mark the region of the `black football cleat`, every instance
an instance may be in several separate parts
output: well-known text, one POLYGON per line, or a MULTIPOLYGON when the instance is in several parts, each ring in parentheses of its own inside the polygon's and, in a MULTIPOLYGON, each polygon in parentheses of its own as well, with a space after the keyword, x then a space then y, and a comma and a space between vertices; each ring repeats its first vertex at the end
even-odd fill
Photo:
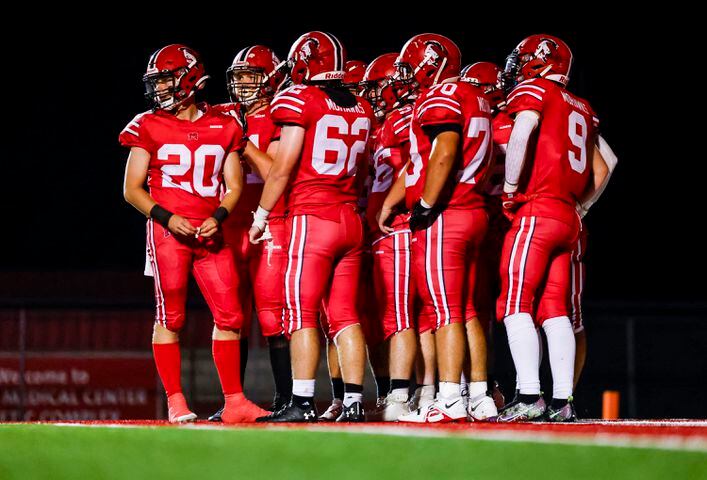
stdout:
POLYGON ((291 396, 283 396, 279 394, 275 394, 272 405, 271 410, 272 412, 276 412, 287 406, 291 399, 291 396))
POLYGON ((365 422, 365 417, 364 408, 362 402, 356 402, 347 407, 343 407, 343 410, 341 414, 336 420, 336 422, 348 423, 352 423, 365 422))
POLYGON ((307 423, 314 423, 318 421, 316 409, 313 403, 310 404, 303 407, 297 404, 293 401, 290 401, 289 403, 279 410, 272 413, 264 417, 257 418, 255 422, 262 423, 284 423, 288 422, 307 423))
POLYGON ((222 408, 212 415, 208 417, 208 421, 211 422, 218 422, 216 423, 222 422, 222 420, 223 406, 222 408))

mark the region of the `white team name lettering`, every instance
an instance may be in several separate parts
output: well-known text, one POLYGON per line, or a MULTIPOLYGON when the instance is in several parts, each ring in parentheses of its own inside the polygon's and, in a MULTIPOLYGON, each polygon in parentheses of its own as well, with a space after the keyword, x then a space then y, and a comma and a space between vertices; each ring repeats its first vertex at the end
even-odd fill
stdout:
POLYGON ((491 108, 489 102, 485 99, 481 97, 477 97, 479 108, 482 112, 491 113, 491 108))
POLYGON ((585 105, 565 92, 561 91, 564 100, 569 104, 587 114, 589 114, 589 112, 585 105))
POLYGON ((210 128, 215 129, 222 129, 223 127, 223 125, 210 125, 210 128))
POLYGON ((365 110, 358 104, 353 107, 341 107, 331 100, 327 98, 326 102, 329 109, 334 111, 345 112, 365 114, 365 110))

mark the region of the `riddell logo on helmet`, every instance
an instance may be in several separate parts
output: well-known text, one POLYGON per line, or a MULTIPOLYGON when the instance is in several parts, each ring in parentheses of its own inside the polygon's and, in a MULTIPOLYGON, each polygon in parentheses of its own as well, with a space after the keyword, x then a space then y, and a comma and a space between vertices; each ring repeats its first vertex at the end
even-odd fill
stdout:
POLYGON ((342 72, 328 72, 324 74, 324 80, 340 80, 344 78, 344 73, 342 72))

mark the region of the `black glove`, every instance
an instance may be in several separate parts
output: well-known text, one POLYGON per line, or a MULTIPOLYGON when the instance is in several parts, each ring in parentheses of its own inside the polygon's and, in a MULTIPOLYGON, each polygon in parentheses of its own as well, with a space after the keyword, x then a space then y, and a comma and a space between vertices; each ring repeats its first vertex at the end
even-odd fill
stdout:
POLYGON ((433 206, 432 208, 426 208, 422 206, 420 201, 417 201, 413 207, 409 221, 410 230, 413 231, 422 230, 426 229, 434 223, 441 210, 433 206))

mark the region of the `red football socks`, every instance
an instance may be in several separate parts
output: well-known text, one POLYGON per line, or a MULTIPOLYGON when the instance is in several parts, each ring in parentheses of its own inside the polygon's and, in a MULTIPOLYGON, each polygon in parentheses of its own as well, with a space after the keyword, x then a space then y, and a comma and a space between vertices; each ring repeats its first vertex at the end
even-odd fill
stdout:
POLYGON ((212 347, 213 358, 218 372, 224 395, 229 395, 242 392, 242 388, 240 374, 240 344, 239 340, 213 340, 212 347))
POLYGON ((182 392, 181 383, 181 356, 179 343, 160 344, 152 343, 153 353, 156 366, 161 380, 166 392, 167 396, 182 392))

